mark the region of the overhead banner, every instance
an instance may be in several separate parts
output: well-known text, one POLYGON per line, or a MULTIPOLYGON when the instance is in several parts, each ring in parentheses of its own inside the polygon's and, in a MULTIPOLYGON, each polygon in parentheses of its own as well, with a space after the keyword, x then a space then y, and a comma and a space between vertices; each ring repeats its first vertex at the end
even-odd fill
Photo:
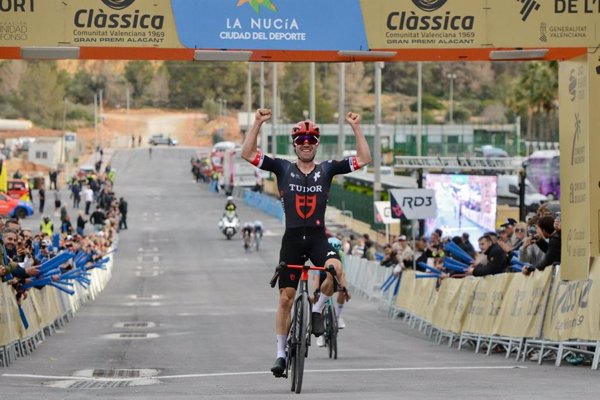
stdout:
POLYGON ((0 43, 4 46, 43 46, 114 47, 151 47, 178 48, 182 47, 178 39, 172 14, 170 2, 166 1, 120 0, 80 0, 67 2, 58 0, 22 0, 20 1, 0 1, 0 43))
POLYGON ((435 218, 437 209, 434 190, 429 189, 395 189, 390 191, 390 197, 392 217, 397 219, 404 218, 410 220, 435 218))
POLYGON ((189 48, 279 50, 319 50, 420 49, 459 49, 509 47, 596 47, 600 41, 600 0, 404 0, 165 0, 159 1, 129 0, 6 0, 0 2, 0 47, 43 46, 189 48))
POLYGON ((596 0, 517 0, 513 1, 499 0, 487 0, 486 5, 489 9, 489 17, 486 22, 488 30, 488 42, 491 47, 514 47, 516 42, 525 47, 570 47, 577 46, 586 47, 597 46, 599 39, 600 2, 596 0))
POLYGON ((390 201, 378 201, 374 202, 376 214, 375 217, 375 223, 392 224, 399 224, 400 220, 392 217, 391 206, 390 201))
POLYGON ((370 47, 378 49, 417 48, 464 48, 481 47, 487 42, 485 1, 481 1, 411 0, 413 1, 383 0, 375 2, 371 0, 361 0, 363 10, 364 20, 370 47))
POLYGON ((177 25, 178 34, 184 46, 190 48, 266 49, 275 50, 366 50, 368 46, 364 29, 360 4, 358 0, 305 0, 301 1, 283 0, 172 0, 173 10, 177 25))
POLYGON ((380 1, 362 0, 365 27, 370 47, 378 49, 427 48, 451 49, 456 48, 524 47, 593 47, 598 45, 600 39, 598 29, 600 25, 600 3, 596 0, 469 0, 414 0, 410 1, 384 0, 380 1))

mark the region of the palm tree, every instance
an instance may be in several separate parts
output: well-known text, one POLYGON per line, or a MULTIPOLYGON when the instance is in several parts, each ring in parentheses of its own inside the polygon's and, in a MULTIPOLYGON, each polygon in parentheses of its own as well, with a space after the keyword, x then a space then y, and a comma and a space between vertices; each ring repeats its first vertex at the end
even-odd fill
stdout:
POLYGON ((551 140, 553 128, 547 121, 556 116, 558 91, 558 68, 557 63, 530 62, 526 67, 521 75, 514 85, 511 96, 508 100, 508 106, 519 114, 526 114, 527 122, 527 129, 526 136, 530 141, 534 136, 539 139, 541 137, 546 140, 551 140), (538 121, 537 127, 534 131, 534 121, 538 121))

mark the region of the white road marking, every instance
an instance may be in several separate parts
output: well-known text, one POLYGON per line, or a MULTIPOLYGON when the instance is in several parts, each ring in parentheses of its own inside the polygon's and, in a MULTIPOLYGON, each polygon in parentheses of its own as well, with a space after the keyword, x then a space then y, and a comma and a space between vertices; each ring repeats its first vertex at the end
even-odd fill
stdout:
MULTIPOLYGON (((464 367, 460 366, 454 367, 408 367, 386 368, 367 368, 345 369, 307 370, 303 371, 306 373, 344 373, 367 372, 389 372, 412 371, 449 371, 472 370, 495 370, 526 369, 529 367, 523 366, 476 366, 464 367)), ((69 379, 74 380, 122 381, 134 381, 143 378, 96 378, 65 376, 37 375, 31 374, 16 374, 4 373, 2 377, 17 378, 52 379, 59 380, 69 379)), ((193 374, 156 376, 155 379, 180 379, 193 378, 216 377, 241 376, 272 374, 270 371, 249 371, 243 372, 193 374)))

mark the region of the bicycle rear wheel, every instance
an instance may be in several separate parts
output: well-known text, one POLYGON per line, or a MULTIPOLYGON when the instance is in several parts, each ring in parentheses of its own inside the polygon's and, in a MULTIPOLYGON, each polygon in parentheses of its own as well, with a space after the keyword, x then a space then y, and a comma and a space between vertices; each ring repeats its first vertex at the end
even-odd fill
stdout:
POLYGON ((301 391, 303 381, 304 363, 307 354, 308 332, 308 319, 310 316, 310 312, 308 296, 306 293, 302 293, 298 298, 296 304, 296 313, 295 317, 298 322, 297 329, 297 341, 295 349, 296 351, 294 364, 292 364, 293 371, 292 372, 292 391, 299 394, 301 391))

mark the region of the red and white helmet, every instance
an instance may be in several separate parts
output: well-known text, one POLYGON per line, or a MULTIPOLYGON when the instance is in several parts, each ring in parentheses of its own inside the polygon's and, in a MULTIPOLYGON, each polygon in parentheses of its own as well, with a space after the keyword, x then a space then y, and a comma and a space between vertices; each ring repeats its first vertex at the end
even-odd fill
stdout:
POLYGON ((320 127, 313 122, 309 120, 305 120, 297 123, 292 129, 292 137, 303 135, 307 135, 320 136, 320 127))

